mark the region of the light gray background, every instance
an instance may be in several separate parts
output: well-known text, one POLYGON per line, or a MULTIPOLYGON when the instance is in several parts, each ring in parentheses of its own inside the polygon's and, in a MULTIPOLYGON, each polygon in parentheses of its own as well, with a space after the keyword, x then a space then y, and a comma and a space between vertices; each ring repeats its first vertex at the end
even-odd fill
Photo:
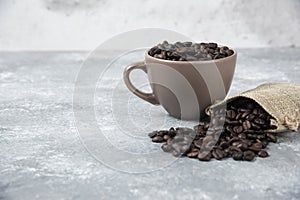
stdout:
POLYGON ((213 40, 220 43, 235 47, 299 46, 300 42, 299 32, 300 28, 300 0, 253 0, 249 1, 243 0, 238 1, 222 0, 207 1, 199 0, 190 0, 186 1, 178 0, 169 1, 165 0, 42 0, 0 0, 0 50, 90 50, 95 48, 103 41, 121 32, 141 28, 150 27, 170 29, 182 33, 196 41, 213 40))

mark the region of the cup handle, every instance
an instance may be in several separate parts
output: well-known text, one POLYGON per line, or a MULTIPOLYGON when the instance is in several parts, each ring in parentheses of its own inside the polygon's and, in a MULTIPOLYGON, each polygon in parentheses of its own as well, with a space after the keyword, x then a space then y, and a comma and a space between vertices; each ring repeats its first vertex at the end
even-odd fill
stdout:
POLYGON ((146 73, 147 75, 147 71, 146 66, 144 62, 136 62, 138 63, 133 63, 127 66, 124 71, 123 74, 123 78, 125 83, 129 90, 142 99, 147 101, 151 103, 152 104, 158 105, 159 103, 155 97, 154 93, 146 93, 139 90, 134 86, 130 80, 129 76, 132 71, 136 69, 140 69, 146 73))

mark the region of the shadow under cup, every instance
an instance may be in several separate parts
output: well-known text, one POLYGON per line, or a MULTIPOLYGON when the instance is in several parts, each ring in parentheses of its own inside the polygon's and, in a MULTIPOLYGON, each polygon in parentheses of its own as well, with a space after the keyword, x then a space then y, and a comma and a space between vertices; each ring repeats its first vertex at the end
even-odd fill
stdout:
POLYGON ((228 57, 207 61, 172 61, 155 58, 146 53, 145 57, 145 61, 134 63, 126 67, 124 71, 124 81, 129 90, 139 97, 153 104, 161 105, 170 115, 176 118, 186 120, 199 120, 205 116, 204 111, 207 107, 216 101, 224 99, 228 93, 233 77, 235 69, 237 55, 235 50, 234 54, 228 57), (141 91, 134 87, 129 78, 130 72, 135 69, 141 69, 147 74, 153 93, 146 93, 141 91))

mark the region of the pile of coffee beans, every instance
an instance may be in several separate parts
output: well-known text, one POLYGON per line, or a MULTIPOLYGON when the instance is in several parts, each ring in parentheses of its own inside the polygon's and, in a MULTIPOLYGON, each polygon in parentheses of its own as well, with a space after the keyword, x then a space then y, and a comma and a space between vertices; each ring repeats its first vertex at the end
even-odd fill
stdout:
POLYGON ((276 126, 271 125, 270 121, 272 117, 254 101, 244 98, 240 98, 223 107, 221 106, 213 110, 210 118, 202 122, 193 129, 187 128, 171 128, 168 130, 155 131, 149 134, 149 136, 153 142, 164 143, 161 148, 166 152, 170 152, 175 156, 186 156, 192 158, 197 158, 202 161, 208 161, 214 158, 218 160, 225 158, 231 157, 235 160, 239 160, 252 161, 256 156, 263 157, 269 157, 266 148, 270 142, 277 143, 277 136, 268 130, 276 129, 276 126))
POLYGON ((166 41, 153 47, 148 51, 148 54, 153 57, 166 60, 179 61, 204 61, 217 59, 224 58, 230 56, 234 54, 234 51, 226 46, 220 46, 219 47, 217 43, 203 43, 181 42, 177 42, 174 44, 169 43, 166 41))

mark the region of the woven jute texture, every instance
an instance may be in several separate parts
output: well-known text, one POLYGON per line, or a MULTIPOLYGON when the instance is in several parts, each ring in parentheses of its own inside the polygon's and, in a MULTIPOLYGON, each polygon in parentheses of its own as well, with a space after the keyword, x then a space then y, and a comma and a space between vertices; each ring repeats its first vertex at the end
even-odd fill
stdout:
POLYGON ((242 97, 251 99, 258 103, 263 109, 271 115, 274 119, 271 120, 271 124, 277 126, 277 130, 272 130, 273 132, 294 131, 298 130, 300 121, 299 117, 300 103, 300 85, 293 83, 283 83, 277 82, 275 83, 269 83, 263 84, 253 89, 247 91, 235 96, 229 98, 225 100, 212 105, 208 111, 209 112, 214 108, 221 104, 228 103, 232 101, 242 97))

